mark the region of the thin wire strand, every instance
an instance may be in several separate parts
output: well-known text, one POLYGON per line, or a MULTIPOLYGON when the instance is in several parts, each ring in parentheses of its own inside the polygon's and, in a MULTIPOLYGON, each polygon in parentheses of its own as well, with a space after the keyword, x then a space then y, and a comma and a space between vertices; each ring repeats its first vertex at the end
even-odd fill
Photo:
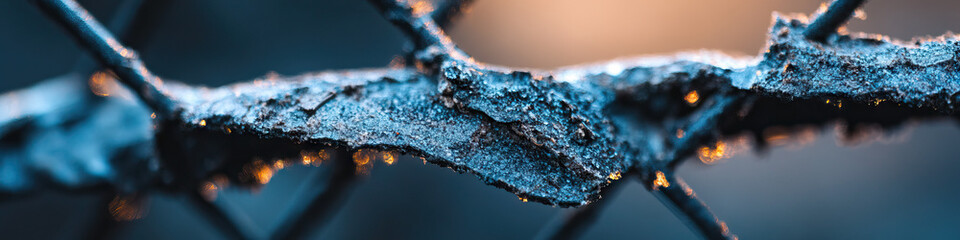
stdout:
POLYGON ((714 99, 714 103, 706 109, 696 118, 684 128, 685 135, 681 138, 677 138, 674 142, 672 151, 664 158, 668 169, 674 169, 693 152, 697 144, 703 143, 718 126, 724 114, 730 113, 733 108, 738 107, 743 98, 736 95, 728 95, 724 93, 718 93, 714 99))
MULTIPOLYGON (((317 189, 309 198, 308 204, 304 205, 294 205, 288 212, 270 238, 275 240, 288 239, 303 239, 308 237, 312 233, 319 231, 333 216, 338 211, 335 207, 341 205, 350 190, 357 180, 355 173, 353 162, 346 159, 338 159, 344 161, 334 161, 331 171, 332 173, 323 188, 317 189)), ((316 178, 325 178, 324 174, 317 174, 316 178)), ((322 180, 312 181, 313 182, 323 182, 322 180)))
POLYGON ((668 171, 658 171, 649 180, 643 181, 654 195, 665 205, 674 210, 675 215, 680 218, 694 231, 700 233, 703 238, 713 240, 722 240, 739 239, 735 235, 730 232, 725 222, 721 221, 709 208, 706 204, 699 199, 691 188, 681 179, 674 176, 672 172, 668 171))
POLYGON ((199 192, 188 192, 186 195, 190 203, 198 209, 207 220, 223 234, 230 239, 253 239, 255 238, 244 230, 254 229, 247 222, 238 222, 225 211, 215 204, 204 199, 199 192))
POLYGON ((570 211, 560 213, 547 223, 537 234, 534 239, 541 240, 560 240, 577 239, 592 226, 605 208, 609 204, 609 200, 604 199, 610 199, 617 195, 626 183, 626 181, 615 181, 604 189, 604 198, 588 205, 573 209, 570 211))
POLYGON ((840 26, 846 23, 849 19, 862 4, 865 3, 865 0, 837 0, 832 2, 827 11, 815 19, 804 32, 805 37, 810 40, 824 43, 827 37, 837 32, 840 26))
POLYGON ((169 118, 174 114, 176 106, 170 98, 161 92, 158 86, 162 84, 162 80, 152 74, 138 57, 134 51, 125 47, 90 14, 74 0, 35 0, 38 6, 65 28, 75 37, 77 41, 89 51, 105 66, 109 67, 119 77, 121 82, 135 92, 145 104, 152 108, 162 118, 169 118))
POLYGON ((463 16, 465 12, 469 9, 469 5, 473 3, 476 0, 447 0, 439 4, 433 12, 432 17, 437 24, 441 29, 447 29, 454 21, 463 16))
POLYGON ((415 45, 415 50, 422 50, 430 48, 434 48, 430 55, 421 57, 421 59, 427 60, 438 57, 445 58, 450 58, 458 60, 467 60, 471 58, 460 49, 456 47, 451 38, 444 32, 433 18, 433 10, 421 5, 410 5, 411 1, 383 0, 369 0, 381 13, 383 17, 390 21, 412 39, 415 45))

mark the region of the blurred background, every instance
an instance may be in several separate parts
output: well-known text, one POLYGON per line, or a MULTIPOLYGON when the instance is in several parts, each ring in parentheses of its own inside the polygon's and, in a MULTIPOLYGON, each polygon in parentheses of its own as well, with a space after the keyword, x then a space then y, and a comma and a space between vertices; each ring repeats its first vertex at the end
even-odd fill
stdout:
MULTIPOLYGON (((678 172, 741 239, 960 239, 960 173, 959 128, 951 121, 927 121, 854 146, 839 142, 830 128, 817 136, 762 153, 745 150, 711 165, 689 160, 678 172)), ((449 31, 456 43, 480 61, 509 66, 545 68, 631 56, 699 49, 716 49, 738 55, 754 55, 762 50, 772 11, 810 13, 819 8, 820 0, 751 0, 699 1, 607 0, 590 2, 567 0, 477 0, 468 14, 449 31)), ((250 80, 272 71, 285 76, 330 69, 382 67, 401 51, 405 38, 364 1, 169 0, 169 10, 157 15, 151 39, 138 53, 157 75, 184 82, 212 86, 250 80)), ((311 236, 319 239, 530 239, 554 216, 569 210, 520 201, 511 193, 481 183, 476 178, 405 157, 390 166, 378 165, 357 187, 328 225, 311 236)), ((1 1, 0 10, 0 93, 19 89, 70 71, 83 53, 67 34, 27 1, 1 1)), ((76 239, 97 208, 96 195, 46 192, 34 196, 0 203, 0 231, 6 239, 76 239)), ((612 201, 583 238, 587 239, 697 239, 696 235, 636 182, 604 201, 612 201)), ((886 34, 901 39, 960 31, 959 2, 938 0, 871 0, 866 5, 867 20, 851 20, 848 30, 886 34)), ((152 195, 147 217, 126 223, 117 235, 122 239, 215 239, 221 236, 178 196, 152 195)), ((259 225, 261 237, 273 228, 293 200, 293 194, 313 168, 288 168, 278 173, 268 185, 258 191, 226 189, 217 201, 250 216, 259 225)), ((121 0, 79 1, 102 21, 109 18, 121 0)))

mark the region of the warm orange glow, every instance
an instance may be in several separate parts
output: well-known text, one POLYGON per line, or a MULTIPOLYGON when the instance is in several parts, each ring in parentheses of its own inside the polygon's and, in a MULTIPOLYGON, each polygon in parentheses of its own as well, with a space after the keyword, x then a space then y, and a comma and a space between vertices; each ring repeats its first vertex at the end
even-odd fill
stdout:
POLYGON ((155 112, 151 113, 150 117, 152 118, 150 119, 156 119, 157 116, 155 112))
POLYGON ((426 0, 415 0, 413 4, 411 5, 413 12, 414 16, 423 16, 431 13, 435 10, 431 2, 426 0))
POLYGON ((769 127, 771 128, 764 129, 762 133, 764 139, 769 145, 774 146, 785 145, 790 148, 797 148, 810 143, 816 139, 817 129, 812 127, 799 128, 769 127))
POLYGON ((519 197, 517 198, 523 202, 528 202, 528 199, 527 198, 518 196, 519 197))
POLYGON ((858 19, 861 20, 865 20, 867 19, 867 15, 865 11, 862 9, 857 9, 856 11, 855 9, 854 15, 853 17, 858 19))
POLYGON ((842 108, 842 100, 839 99, 835 100, 828 100, 830 99, 826 100, 826 104, 827 104, 833 105, 839 108, 842 108))
POLYGON ((116 196, 108 205, 109 210, 114 219, 118 221, 129 221, 133 220, 140 219, 146 215, 146 209, 138 199, 131 197, 126 197, 116 196))
POLYGON ((313 166, 319 165, 320 160, 319 158, 319 154, 316 154, 316 155, 311 152, 307 151, 303 150, 305 151, 301 151, 301 163, 304 165, 315 165, 313 166))
POLYGON ((273 166, 270 165, 261 160, 256 160, 244 166, 242 171, 241 180, 250 181, 261 184, 267 184, 273 176, 274 172, 273 166))
POLYGON ((102 96, 110 96, 117 88, 116 82, 114 77, 109 73, 104 71, 100 71, 93 74, 89 79, 89 85, 90 89, 95 95, 102 96))
POLYGON ((321 163, 325 161, 330 158, 329 153, 328 154, 326 150, 320 150, 317 154, 318 160, 317 164, 321 163))
POLYGON ((721 230, 723 234, 729 234, 729 229, 727 225, 724 221, 719 221, 719 225, 721 226, 721 230))
POLYGON ((281 160, 276 160, 273 164, 273 168, 277 170, 283 169, 287 166, 286 165, 285 161, 281 160))
POLYGON ((361 165, 368 164, 370 161, 370 159, 368 155, 361 150, 362 151, 358 151, 353 154, 353 159, 356 164, 361 165))
POLYGON ((697 91, 691 91, 685 95, 684 99, 688 104, 693 105, 694 105, 699 101, 700 97, 697 91))
POLYGON ((819 15, 824 13, 828 10, 828 6, 826 2, 821 2, 819 7, 818 8, 814 13, 815 15, 819 15))
POLYGON ((692 188, 689 187, 684 184, 683 187, 684 192, 687 196, 691 196, 691 197, 695 196, 695 193, 692 188))
POLYGON ((771 145, 778 145, 789 138, 789 135, 785 133, 782 133, 778 134, 772 135, 764 137, 766 142, 773 144, 771 145))
POLYGON ((676 133, 676 137, 679 138, 683 138, 685 136, 685 132, 681 129, 677 129, 676 133))
POLYGON ((661 187, 665 188, 670 187, 670 184, 665 177, 665 175, 663 172, 659 171, 657 171, 656 174, 656 178, 653 182, 655 188, 657 187, 661 187))
POLYGON ((406 67, 406 62, 404 58, 402 56, 398 55, 393 58, 392 58, 388 65, 389 67, 390 68, 395 69, 399 69, 404 67, 405 65, 406 67))
POLYGON ((218 195, 218 191, 219 187, 215 184, 212 182, 207 181, 203 183, 200 188, 200 193, 203 198, 208 201, 215 201, 218 195))
POLYGON ((395 163, 396 159, 396 153, 395 153, 391 151, 383 151, 381 156, 384 163, 388 164, 386 165, 391 165, 395 163))
POLYGON ((727 145, 722 141, 717 141, 714 147, 710 147, 704 146, 699 149, 698 154, 699 158, 703 163, 708 164, 712 164, 721 159, 728 157, 727 145))
POLYGON ((361 149, 353 153, 352 158, 355 164, 355 170, 357 175, 365 174, 369 174, 370 171, 373 165, 373 161, 370 161, 376 152, 375 150, 365 149, 361 149))
POLYGON ((621 172, 617 171, 618 172, 610 173, 608 177, 608 178, 612 180, 617 180, 621 178, 621 172))
POLYGON ((206 121, 205 120, 201 120, 199 124, 201 126, 206 126, 206 121))
POLYGON ((255 176, 256 181, 261 184, 265 184, 269 182, 273 176, 274 174, 274 170, 268 167, 262 167, 257 170, 257 171, 254 176, 255 176))

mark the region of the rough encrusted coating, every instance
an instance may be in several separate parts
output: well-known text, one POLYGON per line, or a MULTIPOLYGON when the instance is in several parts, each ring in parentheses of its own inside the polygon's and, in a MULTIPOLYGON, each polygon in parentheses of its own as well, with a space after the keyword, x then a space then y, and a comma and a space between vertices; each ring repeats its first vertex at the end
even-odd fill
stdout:
POLYGON ((829 39, 827 45, 803 40, 803 33, 806 23, 800 20, 777 17, 771 29, 768 50, 764 55, 764 60, 757 68, 756 78, 751 81, 749 88, 758 93, 787 98, 813 99, 844 98, 866 103, 879 100, 888 101, 913 107, 929 107, 945 112, 954 112, 957 106, 957 94, 960 89, 960 65, 958 59, 960 44, 956 36, 946 35, 931 39, 920 39, 909 42, 892 41, 879 35, 860 34, 856 36, 843 35, 829 39))
MULTIPOLYGON (((258 81, 216 89, 190 92, 191 88, 172 90, 184 96, 182 120, 194 128, 203 120, 206 128, 230 128, 243 133, 260 135, 269 138, 281 138, 353 148, 369 147, 401 150, 424 157, 434 163, 452 168, 458 171, 476 173, 484 182, 510 190, 524 198, 549 204, 567 206, 586 204, 596 198, 600 187, 606 184, 608 172, 586 172, 579 168, 571 168, 559 154, 577 154, 581 163, 601 170, 619 170, 620 162, 611 162, 600 149, 550 149, 543 146, 551 141, 548 136, 524 136, 531 130, 519 128, 509 124, 520 120, 504 120, 509 117, 526 118, 530 109, 517 109, 523 116, 497 115, 496 121, 482 112, 460 111, 443 105, 443 100, 437 96, 437 83, 409 69, 327 73, 299 77, 293 81, 275 80, 258 81), (530 141, 541 141, 538 145, 530 141)), ((612 133, 590 137, 587 142, 612 142, 612 133)), ((579 124, 561 122, 548 125, 573 132, 579 124)), ((542 118, 567 117, 563 112, 540 112, 542 118)), ((563 139, 553 136, 560 140, 556 144, 580 145, 571 138, 563 139)), ((518 96, 504 96, 501 100, 535 101, 518 96)), ((617 155, 616 151, 611 149, 608 154, 617 155)))
MULTIPOLYGON (((409 69, 344 71, 314 74, 288 79, 270 78, 219 88, 196 88, 169 82, 164 89, 184 108, 176 120, 188 131, 234 131, 267 139, 281 139, 354 148, 370 147, 399 150, 426 157, 429 161, 461 171, 476 173, 484 182, 500 186, 531 200, 567 206, 584 204, 596 198, 608 174, 626 170, 645 161, 654 160, 671 150, 673 131, 700 116, 708 102, 693 105, 682 102, 682 94, 698 90, 704 100, 722 91, 763 98, 744 114, 728 112, 716 118, 739 121, 715 127, 727 134, 745 129, 757 132, 768 126, 789 123, 822 123, 836 119, 889 122, 914 117, 953 114, 958 86, 957 64, 958 42, 953 36, 907 44, 845 36, 832 37, 826 44, 810 42, 802 38, 803 20, 777 19, 773 27, 768 52, 761 58, 735 58, 708 52, 608 62, 601 65, 567 67, 554 71, 553 75, 480 68, 459 68, 455 65, 439 66, 439 73, 409 69), (823 102, 827 99, 844 100, 843 110, 823 102)), ((148 188, 162 167, 143 165, 152 152, 152 124, 145 106, 95 102, 59 103, 59 98, 41 98, 38 103, 51 103, 53 107, 8 114, 0 124, 0 157, 0 172, 22 172, 0 176, 2 192, 14 192, 46 184, 68 188, 105 184, 117 186, 132 183, 148 188), (119 126, 126 132, 147 133, 141 137, 100 140, 99 134, 120 133, 119 126), (106 173, 89 167, 75 167, 106 162, 101 159, 109 159, 106 173), (71 166, 59 170, 31 167, 42 163, 46 166, 71 166), (73 154, 91 149, 100 149, 96 154, 73 154), (95 109, 87 114, 77 114, 77 109, 95 109), (61 141, 63 145, 49 145, 46 141, 61 141), (56 150, 55 155, 36 154, 56 150)), ((62 97, 85 94, 83 87, 72 86, 62 97)), ((3 99, 32 99, 12 92, 3 99)), ((36 91, 56 90, 55 85, 40 85, 36 91)))
POLYGON ((526 140, 527 144, 547 152, 551 160, 557 161, 568 168, 579 171, 583 178, 604 182, 609 175, 624 171, 624 156, 617 151, 618 143, 614 141, 613 127, 605 113, 606 107, 612 100, 613 95, 606 91, 594 88, 579 88, 568 83, 555 81, 550 77, 535 77, 531 73, 518 71, 508 73, 480 68, 457 62, 449 62, 441 67, 442 74, 440 90, 442 99, 448 103, 448 107, 456 107, 465 111, 481 113, 494 121, 507 127, 516 135, 526 140))

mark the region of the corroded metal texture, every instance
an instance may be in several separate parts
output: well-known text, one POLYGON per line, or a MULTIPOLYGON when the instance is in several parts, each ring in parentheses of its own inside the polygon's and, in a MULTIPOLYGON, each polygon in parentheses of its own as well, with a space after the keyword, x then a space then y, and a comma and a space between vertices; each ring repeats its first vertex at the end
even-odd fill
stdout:
POLYGON ((44 187, 75 189, 97 186, 128 193, 146 190, 194 191, 211 176, 223 176, 240 185, 252 183, 249 167, 266 165, 261 159, 293 158, 323 148, 344 152, 373 149, 411 154, 435 164, 478 176, 482 181, 517 194, 521 199, 561 206, 580 206, 598 200, 605 186, 628 175, 635 176, 692 222, 692 226, 711 239, 736 238, 671 171, 703 145, 743 134, 754 136, 759 149, 765 145, 762 133, 771 127, 820 126, 834 122, 845 123, 849 135, 866 125, 890 129, 909 119, 955 116, 960 88, 960 41, 953 35, 904 42, 867 34, 839 35, 834 31, 862 1, 840 0, 809 27, 806 17, 775 16, 765 52, 754 58, 734 57, 707 51, 617 60, 545 71, 515 69, 479 63, 457 47, 441 28, 467 1, 455 1, 437 11, 421 2, 378 0, 370 1, 414 42, 409 66, 324 72, 292 77, 269 76, 249 82, 216 88, 196 87, 154 78, 134 54, 119 44, 77 5, 69 0, 40 0, 79 40, 119 74, 121 82, 134 89, 137 96, 125 91, 98 92, 99 84, 90 85, 100 97, 91 97, 79 77, 51 81, 29 89, 0 96, 7 107, 0 111, 0 193, 16 194, 44 187))
MULTIPOLYGON (((706 130, 732 134, 780 125, 801 124, 794 118, 778 116, 784 106, 818 113, 801 122, 821 124, 837 119, 884 123, 917 117, 953 115, 956 103, 953 99, 960 87, 956 69, 957 40, 949 36, 906 44, 882 39, 838 36, 829 46, 803 40, 804 21, 779 18, 772 28, 769 49, 760 59, 735 58, 712 52, 685 53, 667 57, 646 57, 562 68, 552 71, 515 71, 504 74, 500 67, 476 68, 449 67, 438 73, 410 68, 358 70, 319 73, 289 78, 270 77, 215 89, 191 87, 168 81, 163 91, 170 93, 181 109, 176 119, 186 129, 236 132, 253 136, 352 148, 366 147, 402 150, 459 171, 476 173, 486 183, 502 187, 532 200, 561 205, 580 205, 593 200, 611 175, 646 161, 664 160, 657 156, 679 144, 670 129, 683 128, 689 120, 698 119, 717 94, 765 99, 759 103, 739 104, 732 108, 745 114, 729 110, 716 113, 726 123, 706 130), (682 100, 688 91, 698 91, 702 101, 693 106, 682 100), (469 81, 483 82, 483 88, 470 87, 469 81)), ((139 132, 150 133, 153 126, 144 105, 122 105, 96 102, 63 103, 84 93, 86 85, 49 84, 30 90, 4 95, 12 102, 22 101, 47 107, 20 106, 30 111, 7 113, 4 136, 11 138, 24 129, 22 121, 35 122, 45 118, 25 116, 64 114, 65 110, 77 111, 73 105, 114 109, 132 109, 143 114, 122 121, 139 132), (71 87, 58 98, 33 97, 25 92, 59 91, 71 87)), ((19 182, 33 182, 5 175, 4 188, 16 190, 19 182)), ((148 136, 125 142, 129 146, 152 143, 148 136)), ((87 141, 83 144, 39 147, 77 149, 96 142, 87 141)), ((126 117, 83 113, 77 119, 126 117)), ((10 146, 8 151, 23 152, 22 146, 10 146)), ((39 160, 31 155, 6 155, 39 160)), ((3 163, 12 166, 19 161, 8 160, 3 163)))

